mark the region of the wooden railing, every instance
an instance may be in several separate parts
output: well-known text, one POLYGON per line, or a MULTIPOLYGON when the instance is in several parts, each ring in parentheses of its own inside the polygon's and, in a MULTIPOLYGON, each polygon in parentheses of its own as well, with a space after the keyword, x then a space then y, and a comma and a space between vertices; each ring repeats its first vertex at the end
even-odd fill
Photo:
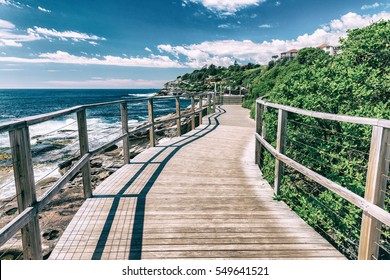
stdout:
POLYGON ((128 164, 130 160, 129 148, 130 150, 129 136, 149 128, 150 147, 154 147, 156 142, 155 127, 158 124, 175 121, 177 126, 177 136, 181 136, 181 121, 183 117, 191 116, 192 128, 195 129, 195 115, 199 115, 199 123, 202 123, 202 112, 207 106, 207 114, 215 110, 216 98, 215 94, 201 94, 181 96, 169 96, 133 99, 78 106, 46 114, 29 117, 8 123, 0 124, 0 133, 8 131, 12 155, 15 184, 17 199, 19 214, 10 222, 0 230, 0 247, 4 244, 21 229, 24 259, 42 259, 42 251, 39 221, 38 215, 60 190, 68 182, 81 170, 84 195, 85 199, 92 197, 91 174, 90 160, 95 155, 105 150, 118 142, 123 141, 123 150, 124 164, 128 164), (79 137, 80 158, 63 176, 40 197, 36 197, 33 166, 29 130, 29 126, 68 115, 73 113, 77 114, 78 133, 79 137), (121 116, 121 135, 115 139, 94 150, 90 150, 89 146, 86 110, 98 107, 106 106, 119 104, 121 116), (140 127, 129 131, 128 122, 128 104, 143 101, 148 102, 148 122, 140 127), (172 118, 156 121, 154 113, 154 100, 174 98, 176 102, 176 116, 172 118), (183 116, 180 107, 180 98, 191 98, 191 112, 183 116), (195 108, 195 98, 199 98, 198 108, 195 108), (207 96, 207 102, 204 106, 203 100, 207 96))
POLYGON ((387 182, 386 176, 389 171, 390 145, 390 120, 368 118, 339 115, 309 111, 267 102, 260 98, 257 100, 256 121, 256 163, 260 165, 263 158, 264 149, 268 151, 275 159, 274 192, 277 196, 279 194, 285 165, 286 165, 331 191, 359 208, 363 211, 362 218, 358 255, 358 259, 374 259, 378 257, 378 245, 381 233, 379 230, 383 224, 390 226, 390 213, 384 210, 385 191, 387 182), (285 155, 288 120, 289 113, 292 113, 324 120, 352 123, 362 125, 368 125, 372 127, 371 142, 366 180, 365 194, 364 198, 295 161, 285 155), (278 109, 277 135, 276 140, 276 148, 266 141, 266 131, 265 114, 268 108, 278 109))

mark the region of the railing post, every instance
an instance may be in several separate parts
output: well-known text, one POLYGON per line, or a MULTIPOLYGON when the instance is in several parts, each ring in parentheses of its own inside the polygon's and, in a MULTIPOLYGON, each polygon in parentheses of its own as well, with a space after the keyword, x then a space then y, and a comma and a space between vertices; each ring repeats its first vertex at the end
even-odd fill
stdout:
POLYGON ((211 94, 207 94, 207 113, 208 115, 211 114, 211 94))
POLYGON ((180 97, 178 96, 176 96, 176 112, 177 122, 176 120, 177 131, 176 135, 179 136, 181 136, 181 118, 180 101, 180 97))
POLYGON ((149 98, 151 99, 148 99, 148 114, 149 122, 151 125, 150 129, 149 127, 150 146, 151 147, 155 147, 155 130, 154 117, 153 102, 153 98, 149 98))
MULTIPOLYGON (((88 134, 87 127, 86 110, 84 109, 82 110, 77 112, 78 132, 79 138, 80 154, 80 158, 89 152, 88 134)), ((84 195, 85 198, 88 198, 92 197, 91 174, 90 161, 88 161, 81 170, 82 172, 82 176, 84 195)))
POLYGON ((202 123, 203 113, 203 96, 201 95, 199 95, 199 111, 200 109, 199 116, 199 125, 203 124, 202 123))
POLYGON ((192 130, 196 129, 195 128, 195 102, 194 95, 192 95, 191 98, 191 114, 192 112, 191 118, 192 130))
POLYGON ((122 130, 122 134, 126 134, 127 136, 124 138, 123 143, 123 150, 124 164, 128 164, 130 161, 129 145, 128 122, 128 109, 127 102, 124 102, 120 104, 121 116, 122 130))
MULTIPOLYGON (((267 111, 267 107, 264 105, 257 103, 256 110, 256 132, 261 135, 261 136, 264 140, 266 137, 266 124, 265 120, 264 115, 267 111)), ((256 146, 255 148, 256 154, 255 156, 256 164, 262 167, 264 163, 264 152, 265 150, 257 140, 256 141, 256 146)))
MULTIPOLYGON (((29 131, 28 127, 26 126, 21 128, 16 129, 9 132, 12 154, 14 174, 18 206, 19 213, 23 212, 28 207, 34 206, 36 203, 36 196, 31 149, 29 131)), ((40 231, 38 214, 36 214, 27 225, 21 229, 23 250, 23 256, 25 260, 42 260, 42 253, 40 231)))
MULTIPOLYGON (((256 133, 260 135, 261 135, 261 129, 263 117, 263 110, 264 106, 262 104, 258 103, 256 103, 256 114, 255 112, 256 118, 256 133)), ((256 139, 255 152, 255 163, 258 165, 260 165, 261 153, 261 146, 260 142, 256 139)))
MULTIPOLYGON (((390 158, 390 129, 381 127, 374 126, 372 130, 372 134, 369 159, 366 182, 365 196, 365 200, 383 208, 385 195, 383 192, 386 188, 387 180, 383 175, 387 175, 389 170, 389 163, 386 159, 390 158)), ((377 259, 379 250, 378 246, 380 239, 381 231, 377 229, 381 229, 382 223, 368 214, 363 212, 360 237, 358 259, 363 260, 377 259)))
POLYGON ((212 99, 212 103, 213 111, 216 112, 216 93, 213 93, 212 99))
MULTIPOLYGON (((278 114, 278 124, 277 137, 276 150, 280 153, 285 154, 286 139, 287 121, 287 112, 281 109, 279 109, 278 114)), ((284 163, 280 161, 277 159, 275 159, 275 170, 274 191, 275 195, 279 195, 281 182, 283 176, 284 170, 284 163)))

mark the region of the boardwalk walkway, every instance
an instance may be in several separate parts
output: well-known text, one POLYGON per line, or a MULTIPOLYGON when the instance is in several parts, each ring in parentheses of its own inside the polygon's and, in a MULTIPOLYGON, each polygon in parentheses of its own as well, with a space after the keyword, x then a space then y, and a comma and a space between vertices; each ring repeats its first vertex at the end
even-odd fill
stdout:
POLYGON ((86 200, 60 239, 50 258, 55 259, 152 259, 179 258, 236 259, 312 259, 321 258, 340 259, 344 257, 284 204, 272 199, 273 193, 267 182, 261 178, 260 171, 254 163, 254 122, 248 118, 248 111, 238 106, 222 106, 215 115, 204 119, 204 124, 189 133, 161 144, 142 153, 103 182, 94 192, 93 198, 86 200))

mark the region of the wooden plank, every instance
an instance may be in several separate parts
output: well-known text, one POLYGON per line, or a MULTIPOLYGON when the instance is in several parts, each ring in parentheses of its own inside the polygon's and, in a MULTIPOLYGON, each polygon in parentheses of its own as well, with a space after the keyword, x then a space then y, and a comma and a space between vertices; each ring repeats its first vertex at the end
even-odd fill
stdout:
POLYGON ((256 102, 272 108, 281 109, 288 112, 294 113, 311 117, 335 121, 345 122, 358 124, 376 126, 386 128, 390 128, 390 120, 370 118, 351 116, 343 115, 339 115, 314 111, 310 111, 297 108, 268 102, 259 99, 258 98, 256 102))
POLYGON ((180 97, 178 96, 176 96, 176 103, 175 101, 176 109, 176 115, 177 119, 176 124, 177 129, 176 132, 176 136, 181 136, 181 116, 180 101, 180 97))
MULTIPOLYGON (((84 110, 77 112, 78 134, 79 136, 80 156, 82 157, 88 153, 89 152, 88 133, 87 125, 86 112, 87 111, 84 110)), ((82 172, 83 187, 84 197, 88 198, 92 197, 91 173, 90 161, 89 163, 89 161, 85 163, 81 170, 82 172)))
MULTIPOLYGON (((35 207, 36 201, 36 197, 34 177, 29 131, 28 127, 23 127, 9 132, 10 141, 13 163, 13 167, 18 206, 19 213, 23 213, 28 207, 35 207)), ((30 260, 33 259, 42 259, 42 255, 40 234, 39 221, 37 216, 33 216, 25 226, 21 230, 22 235, 23 253, 24 259, 30 260)))
POLYGON ((185 258, 194 259, 200 258, 205 259, 254 259, 258 260, 263 259, 267 260, 274 259, 280 260, 283 259, 292 259, 294 260, 300 258, 304 259, 319 258, 321 255, 323 258, 330 257, 333 259, 345 259, 342 255, 338 254, 332 250, 307 250, 303 251, 297 250, 270 251, 247 251, 241 250, 231 251, 221 250, 219 251, 167 251, 163 252, 155 251, 143 252, 143 259, 167 259, 171 258, 176 259, 187 259, 185 258))
POLYGON ((154 114, 153 103, 153 99, 151 98, 149 99, 148 100, 148 120, 151 125, 151 126, 149 129, 150 147, 155 147, 155 129, 154 124, 155 126, 154 119, 154 114))
MULTIPOLYGON (((386 159, 390 158, 390 129, 385 129, 381 127, 373 127, 370 150, 370 154, 367 173, 365 194, 364 199, 369 202, 383 209, 384 203, 386 186, 387 186, 387 179, 381 175, 389 173, 389 163, 386 159)), ((381 233, 378 229, 382 229, 382 223, 377 219, 371 216, 369 213, 363 212, 359 248, 358 258, 366 260, 369 259, 378 259, 379 247, 381 233)))
MULTIPOLYGON (((287 131, 287 112, 282 110, 283 109, 279 109, 278 116, 277 140, 276 145, 276 151, 282 154, 285 154, 287 131)), ((274 191, 275 195, 279 195, 280 193, 280 189, 282 178, 284 174, 284 164, 276 158, 275 159, 275 172, 274 187, 274 191)))
POLYGON ((128 122, 128 109, 127 104, 126 102, 122 102, 123 103, 120 103, 121 118, 122 130, 122 134, 126 135, 126 136, 123 140, 123 150, 124 164, 128 164, 130 161, 130 157, 129 148, 130 150, 129 143, 129 138, 128 129, 129 131, 128 122))
POLYGON ((300 164, 288 157, 279 153, 267 142, 263 139, 260 135, 256 134, 256 137, 269 152, 275 157, 282 161, 289 166, 293 168, 297 171, 311 179, 321 185, 332 191, 364 211, 368 214, 374 217, 385 224, 390 226, 390 213, 386 211, 374 204, 367 201, 363 198, 343 187, 339 185, 319 174, 311 170, 300 164))

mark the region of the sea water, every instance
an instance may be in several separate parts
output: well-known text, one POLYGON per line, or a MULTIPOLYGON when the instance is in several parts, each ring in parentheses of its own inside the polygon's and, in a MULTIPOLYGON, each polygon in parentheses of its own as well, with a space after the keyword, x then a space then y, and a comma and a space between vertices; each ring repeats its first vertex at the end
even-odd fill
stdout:
MULTIPOLYGON (((0 123, 17 120, 24 117, 47 113, 68 108, 75 106, 119 100, 129 100, 142 97, 149 97, 156 94, 157 89, 118 89, 112 90, 102 89, 98 90, 94 89, 50 89, 14 90, 0 90, 0 123)), ((61 176, 58 171, 58 164, 78 154, 78 138, 76 114, 71 114, 66 116, 57 118, 29 127, 33 159, 35 180, 39 181, 43 178, 61 176)), ((88 136, 91 150, 100 146, 121 135, 121 128, 119 104, 100 107, 87 110, 87 116, 88 136)), ((8 133, 0 133, 0 200, 15 195, 15 189, 13 178, 11 151, 8 133)), ((146 121, 148 117, 147 101, 128 103, 128 111, 129 127, 135 127, 146 121)), ((175 100, 171 99, 155 100, 154 105, 155 116, 157 117, 175 112, 175 100)), ((183 100, 182 109, 189 105, 189 101, 183 100)))

